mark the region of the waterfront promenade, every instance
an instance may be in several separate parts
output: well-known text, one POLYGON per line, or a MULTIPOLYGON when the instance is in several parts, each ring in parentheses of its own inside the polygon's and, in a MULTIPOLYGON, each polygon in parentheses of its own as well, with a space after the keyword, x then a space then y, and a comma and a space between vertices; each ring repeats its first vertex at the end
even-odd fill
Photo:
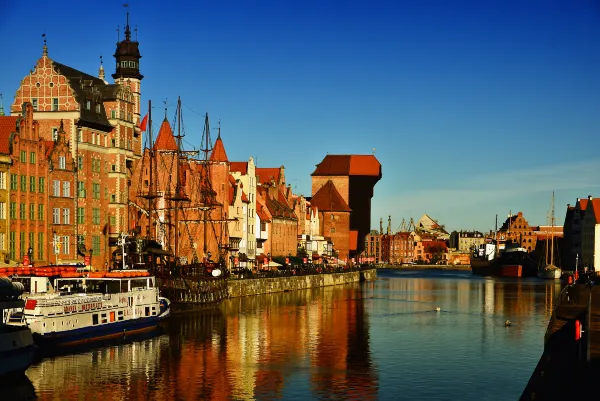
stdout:
POLYGON ((557 303, 546 331, 545 338, 544 351, 520 399, 521 401, 540 400, 571 399, 588 399, 591 394, 591 388, 600 373, 600 288, 594 284, 595 276, 581 277, 575 284, 565 286, 557 299, 557 303))

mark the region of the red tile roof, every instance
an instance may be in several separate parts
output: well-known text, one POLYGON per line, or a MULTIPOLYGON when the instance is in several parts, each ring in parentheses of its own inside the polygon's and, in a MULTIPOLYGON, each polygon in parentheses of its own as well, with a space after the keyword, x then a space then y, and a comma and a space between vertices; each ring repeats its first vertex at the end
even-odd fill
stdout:
POLYGON ((215 142, 210 158, 211 161, 222 162, 228 162, 228 160, 221 137, 219 136, 215 142))
POLYGON ((443 250, 447 250, 447 246, 445 242, 443 241, 425 241, 427 242, 423 242, 423 248, 425 252, 431 252, 429 251, 433 249, 431 248, 439 248, 443 250))
POLYGON ((248 203, 250 202, 245 192, 243 190, 242 192, 242 202, 248 203))
POLYGON ((279 183, 280 173, 280 168, 256 168, 255 171, 258 178, 257 183, 261 184, 270 183, 272 179, 275 183, 279 183))
POLYGON ((587 209, 588 199, 589 198, 582 198, 578 200, 578 203, 580 207, 580 210, 585 211, 587 209))
POLYGON ((590 202, 592 206, 594 213, 595 218, 595 222, 596 224, 600 224, 600 198, 593 198, 590 202))
POLYGON ((262 223, 263 222, 269 222, 271 221, 271 217, 266 207, 265 207, 261 204, 257 202, 256 205, 256 212, 262 223))
POLYGON ((0 153, 5 154, 9 154, 9 141, 11 133, 16 132, 16 123, 19 116, 0 116, 0 153))
POLYGON ((311 199, 311 206, 316 207, 322 211, 335 212, 351 212, 351 209, 341 196, 332 181, 328 179, 327 183, 320 188, 311 199))
POLYGON ((322 162, 317 165, 315 171, 310 175, 315 176, 335 176, 339 175, 366 176, 370 176, 381 177, 381 165, 375 157, 374 155, 327 155, 322 162))
POLYGON ((173 151, 177 150, 177 145, 170 125, 167 119, 165 118, 162 123, 157 137, 154 145, 153 149, 158 150, 173 150, 173 151))
POLYGON ((230 171, 233 172, 239 172, 243 175, 246 175, 248 171, 248 162, 230 162, 230 171))

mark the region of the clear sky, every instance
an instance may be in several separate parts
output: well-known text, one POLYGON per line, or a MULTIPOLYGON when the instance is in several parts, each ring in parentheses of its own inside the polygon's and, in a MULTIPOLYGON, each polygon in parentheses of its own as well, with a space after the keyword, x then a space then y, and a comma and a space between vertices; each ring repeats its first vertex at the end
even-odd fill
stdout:
MULTIPOLYGON (((155 128, 161 123, 166 98, 168 119, 173 121, 177 96, 182 97, 186 147, 200 147, 204 113, 208 112, 213 129, 221 122, 221 133, 230 161, 244 161, 253 155, 259 167, 285 166, 287 180, 295 192, 310 196, 310 175, 326 154, 375 154, 384 170, 372 201, 372 227, 391 216, 393 232, 403 220, 427 213, 449 229, 493 229, 496 213, 502 221, 508 212, 522 211, 532 225, 546 224, 553 189, 555 194, 557 224, 562 224, 567 203, 574 204, 577 197, 600 196, 600 72, 600 2, 596 0, 531 0, 295 1, 246 1, 196 2, 170 1, 129 1, 130 25, 137 28, 140 41, 143 109, 151 98, 155 128)), ((122 2, 22 2, 3 0, 0 15, 0 36, 4 52, 0 64, 0 89, 7 109, 20 82, 42 54, 42 34, 46 32, 50 58, 96 76, 101 54, 110 81, 118 26, 123 30, 126 12, 122 2)))

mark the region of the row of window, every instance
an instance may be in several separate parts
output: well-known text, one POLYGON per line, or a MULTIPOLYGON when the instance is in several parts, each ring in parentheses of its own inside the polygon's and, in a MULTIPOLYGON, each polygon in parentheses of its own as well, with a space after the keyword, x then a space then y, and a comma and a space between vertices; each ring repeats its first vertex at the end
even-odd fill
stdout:
MULTIPOLYGON (((32 221, 44 221, 45 217, 44 208, 44 204, 38 204, 36 209, 36 204, 29 204, 29 212, 27 217, 27 205, 24 203, 20 203, 18 209, 19 213, 18 215, 20 220, 24 220, 28 219, 32 221)), ((70 224, 70 208, 52 208, 52 224, 70 224)), ((92 224, 99 225, 101 221, 100 212, 100 208, 92 208, 92 224)), ((17 219, 17 202, 10 202, 9 207, 9 213, 10 219, 15 220, 17 219)), ((82 206, 77 209, 77 224, 85 224, 85 210, 82 206)), ((0 202, 0 219, 6 219, 6 206, 5 202, 0 202)), ((116 220, 113 215, 110 221, 111 225, 116 226, 116 220)))
MULTIPOLYGON (((52 111, 58 111, 59 109, 59 99, 57 98, 52 98, 52 111)), ((38 111, 38 99, 36 98, 32 98, 31 101, 32 106, 34 111, 38 111)), ((39 83, 38 86, 39 88, 39 83)))
MULTIPOLYGON (((23 257, 31 247, 32 255, 35 259, 44 260, 44 249, 48 247, 44 239, 44 233, 37 233, 37 242, 35 241, 36 237, 36 233, 30 232, 28 236, 28 244, 26 241, 26 232, 19 232, 19 247, 20 251, 18 256, 16 251, 17 239, 17 233, 12 230, 9 234, 9 243, 8 249, 10 258, 14 260, 23 258, 23 257)), ((71 254, 70 236, 55 236, 50 245, 52 255, 57 255, 59 254, 67 256, 71 254)), ((100 251, 101 237, 98 235, 92 235, 92 255, 99 255, 100 251)), ((77 235, 77 241, 81 248, 85 248, 85 237, 82 235, 77 235)), ((0 249, 5 249, 5 234, 0 232, 0 249)))

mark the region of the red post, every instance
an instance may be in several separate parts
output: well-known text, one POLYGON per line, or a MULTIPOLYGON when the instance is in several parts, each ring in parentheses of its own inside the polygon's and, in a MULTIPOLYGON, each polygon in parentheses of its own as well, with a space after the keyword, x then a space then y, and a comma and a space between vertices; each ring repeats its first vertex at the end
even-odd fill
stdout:
POLYGON ((577 341, 581 339, 582 332, 582 328, 580 320, 576 320, 575 323, 575 340, 577 341))

